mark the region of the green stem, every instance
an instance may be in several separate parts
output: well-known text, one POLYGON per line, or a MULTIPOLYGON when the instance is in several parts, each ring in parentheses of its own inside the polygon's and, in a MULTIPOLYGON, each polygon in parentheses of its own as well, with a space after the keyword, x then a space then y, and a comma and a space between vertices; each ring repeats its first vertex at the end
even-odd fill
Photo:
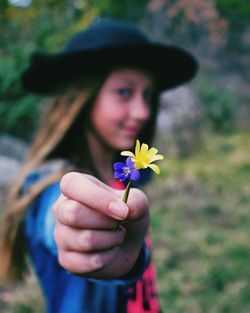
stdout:
POLYGON ((123 200, 126 204, 128 199, 130 189, 131 187, 131 181, 129 181, 125 190, 123 197, 123 200))
MULTIPOLYGON (((124 193, 122 201, 123 200, 126 204, 128 199, 130 189, 131 187, 131 181, 129 181, 127 185, 124 193)), ((116 231, 119 227, 121 223, 120 221, 116 221, 114 225, 113 226, 113 231, 116 231)))

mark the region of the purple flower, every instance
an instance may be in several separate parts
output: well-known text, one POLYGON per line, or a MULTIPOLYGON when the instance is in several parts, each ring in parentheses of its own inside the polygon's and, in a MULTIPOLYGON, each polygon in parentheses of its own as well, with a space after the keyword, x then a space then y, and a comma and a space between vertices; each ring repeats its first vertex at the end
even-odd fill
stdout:
POLYGON ((134 181, 139 179, 140 175, 139 170, 137 170, 134 168, 134 164, 136 164, 132 161, 132 157, 128 157, 126 160, 126 163, 120 162, 116 162, 114 165, 114 176, 115 178, 121 180, 119 181, 124 181, 127 179, 132 180, 134 181))

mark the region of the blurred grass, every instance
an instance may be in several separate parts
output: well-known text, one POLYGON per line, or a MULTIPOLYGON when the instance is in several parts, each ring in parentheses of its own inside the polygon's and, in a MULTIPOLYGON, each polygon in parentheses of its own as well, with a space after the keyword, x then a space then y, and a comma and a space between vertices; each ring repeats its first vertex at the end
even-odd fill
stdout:
POLYGON ((26 277, 25 281, 14 286, 9 286, 4 288, 0 288, 0 313, 45 313, 44 306, 44 302, 40 287, 38 284, 36 277, 33 271, 31 270, 30 274, 26 277))
POLYGON ((163 312, 199 313, 203 312, 210 313, 236 312, 241 313, 250 312, 250 212, 250 134, 242 133, 227 135, 208 135, 199 153, 189 158, 181 159, 169 155, 161 165, 162 173, 147 190, 153 204, 152 219, 154 250, 154 258, 157 265, 158 279, 158 285, 163 312))
MULTIPOLYGON (((200 152, 188 158, 179 158, 172 153, 168 154, 168 147, 160 137, 159 151, 167 157, 161 164, 162 173, 146 189, 152 204, 152 230, 154 249, 154 258, 157 268, 159 294, 163 313, 243 313, 250 312, 250 211, 250 133, 237 133, 228 135, 207 135, 200 152)), ((18 286, 8 291, 11 296, 7 302, 0 299, 0 313, 43 313, 43 302, 41 292, 32 273, 24 285, 18 286)))

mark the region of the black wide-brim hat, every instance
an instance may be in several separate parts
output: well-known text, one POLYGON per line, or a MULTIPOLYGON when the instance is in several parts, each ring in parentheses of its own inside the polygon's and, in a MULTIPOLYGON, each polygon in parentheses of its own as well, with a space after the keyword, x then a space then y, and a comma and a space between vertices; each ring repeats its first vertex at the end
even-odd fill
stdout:
POLYGON ((51 54, 40 52, 36 52, 31 56, 29 66, 23 73, 21 78, 23 86, 26 90, 39 94, 50 94, 89 74, 112 69, 113 68, 127 66, 143 68, 152 72, 156 79, 159 90, 163 90, 172 88, 182 84, 192 79, 196 72, 198 67, 197 61, 190 53, 180 47, 153 42, 146 37, 136 26, 127 22, 111 20, 100 20, 95 22, 88 28, 74 35, 69 41, 62 52, 51 54))

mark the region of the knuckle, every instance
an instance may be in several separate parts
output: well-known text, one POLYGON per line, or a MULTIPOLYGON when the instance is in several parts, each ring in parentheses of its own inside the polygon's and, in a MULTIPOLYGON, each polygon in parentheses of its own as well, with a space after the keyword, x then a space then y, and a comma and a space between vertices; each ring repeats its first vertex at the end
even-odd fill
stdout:
POLYGON ((61 266, 67 270, 71 271, 72 270, 71 265, 67 256, 67 253, 60 251, 59 250, 58 257, 58 261, 61 266))
POLYGON ((101 270, 105 265, 105 262, 103 256, 102 258, 102 254, 96 254, 92 256, 91 255, 90 263, 92 270, 93 271, 97 270, 101 270))
POLYGON ((74 255, 71 254, 73 253, 62 251, 64 252, 59 253, 58 256, 58 261, 61 266, 68 271, 72 273, 79 273, 83 274, 87 272, 88 270, 87 266, 86 266, 85 262, 80 262, 81 258, 78 257, 74 255))
POLYGON ((61 225, 56 224, 53 231, 53 234, 55 242, 59 251, 66 251, 68 249, 68 245, 67 234, 65 232, 65 228, 61 225))
POLYGON ((68 199, 67 199, 63 201, 60 206, 60 217, 62 222, 66 224, 73 224, 77 223, 78 219, 79 213, 80 208, 75 201, 68 199))
POLYGON ((58 216, 57 215, 57 202, 55 202, 52 206, 52 212, 54 217, 58 216))
POLYGON ((116 258, 119 252, 119 251, 118 247, 113 247, 115 248, 98 253, 92 255, 91 258, 90 262, 91 262, 92 271, 98 271, 102 270, 116 258))
POLYGON ((71 183, 74 178, 76 177, 77 173, 75 172, 69 172, 65 174, 62 178, 60 182, 60 187, 62 191, 68 190, 67 189, 71 183))
POLYGON ((88 250, 90 250, 94 248, 96 241, 95 235, 94 231, 88 230, 84 230, 79 237, 79 241, 81 248, 88 250))

